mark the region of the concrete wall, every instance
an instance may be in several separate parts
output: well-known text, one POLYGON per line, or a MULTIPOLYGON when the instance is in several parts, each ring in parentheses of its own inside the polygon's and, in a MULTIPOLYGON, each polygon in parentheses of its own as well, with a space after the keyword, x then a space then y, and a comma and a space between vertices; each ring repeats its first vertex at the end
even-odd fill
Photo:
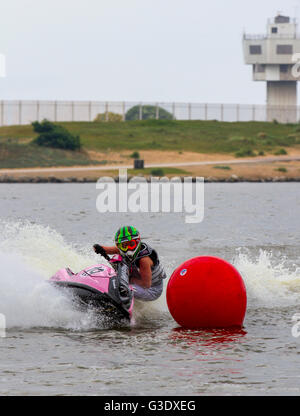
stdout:
POLYGON ((287 36, 291 37, 296 36, 297 30, 297 25, 293 23, 275 23, 275 21, 271 23, 268 23, 267 28, 267 32, 269 36, 276 37, 280 37, 287 36), (277 34, 272 31, 273 27, 277 29, 277 34))
POLYGON ((287 123, 285 122, 296 123, 297 121, 297 81, 267 81, 267 120, 271 121, 275 119, 279 122, 287 123), (285 114, 280 110, 285 108, 285 114))
MULTIPOLYGON (((280 65, 261 65, 255 64, 257 65, 253 65, 253 80, 256 81, 299 81, 300 72, 297 78, 295 78, 295 75, 292 69, 294 65, 284 65, 284 68, 280 65)), ((300 67, 298 70, 299 71, 300 67)))
POLYGON ((300 39, 274 38, 266 38, 264 39, 244 39, 243 44, 244 58, 246 64, 257 64, 255 63, 264 64, 293 64, 292 57, 294 53, 300 53, 300 39), (277 45, 293 45, 293 54, 277 54, 277 45), (261 45, 262 54, 250 54, 250 45, 261 45))

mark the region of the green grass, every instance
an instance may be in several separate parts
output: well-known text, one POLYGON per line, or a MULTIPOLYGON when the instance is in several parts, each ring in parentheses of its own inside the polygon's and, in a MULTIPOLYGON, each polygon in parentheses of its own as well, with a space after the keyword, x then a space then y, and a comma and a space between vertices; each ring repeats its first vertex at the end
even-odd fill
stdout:
POLYGON ((231 170, 231 168, 232 167, 228 166, 217 165, 213 167, 216 169, 227 170, 231 170))
MULTIPOLYGON (((231 154, 239 157, 270 153, 282 154, 290 146, 300 146, 300 130, 298 124, 281 124, 258 122, 226 122, 206 121, 146 120, 144 121, 114 122, 97 123, 93 122, 64 122, 58 123, 66 128, 75 135, 79 135, 84 150, 92 150, 105 152, 110 151, 123 151, 140 152, 144 150, 151 150, 184 152, 215 153, 231 154)), ((50 154, 50 150, 45 148, 41 150, 31 147, 30 141, 37 136, 33 131, 32 126, 6 126, 0 128, 0 146, 9 139, 12 139, 10 145, 21 145, 30 147, 23 147, 24 159, 22 163, 44 165, 56 165, 64 163, 73 164, 72 159, 76 160, 76 164, 84 163, 91 163, 85 154, 78 155, 59 155, 55 153, 50 154), (36 155, 29 155, 30 151, 36 155), (56 158, 60 158, 59 162, 56 158)), ((13 156, 11 152, 9 156, 11 161, 0 159, 1 167, 4 167, 3 163, 14 165, 13 156)))
POLYGON ((257 155, 252 149, 248 147, 247 149, 242 149, 235 153, 235 156, 238 157, 255 157, 257 155))
POLYGON ((287 155, 287 151, 284 149, 282 148, 274 152, 274 155, 287 155))
POLYGON ((189 174, 189 172, 181 169, 164 167, 165 168, 154 168, 134 169, 129 169, 128 172, 129 175, 136 176, 140 174, 147 176, 150 175, 155 176, 174 175, 178 174, 179 175, 185 174, 189 174))
POLYGON ((3 138, 0 142, 0 168, 15 168, 38 167, 65 166, 100 164, 104 164, 100 162, 92 161, 84 151, 69 151, 39 146, 34 144, 24 144, 14 140, 4 141, 3 138))
POLYGON ((256 152, 263 151, 275 151, 280 147, 300 144, 300 135, 294 133, 298 125, 288 125, 255 122, 231 123, 208 121, 178 121, 148 120, 146 121, 139 121, 112 123, 103 123, 99 124, 93 123, 62 123, 74 134, 79 134, 83 145, 86 149, 101 150, 130 150, 134 151, 155 150, 191 151, 205 153, 235 153, 243 149, 249 149, 256 152), (258 135, 263 131, 265 135, 263 139, 258 135))
POLYGON ((139 152, 136 151, 132 153, 129 157, 136 159, 139 159, 140 157, 140 156, 139 152))

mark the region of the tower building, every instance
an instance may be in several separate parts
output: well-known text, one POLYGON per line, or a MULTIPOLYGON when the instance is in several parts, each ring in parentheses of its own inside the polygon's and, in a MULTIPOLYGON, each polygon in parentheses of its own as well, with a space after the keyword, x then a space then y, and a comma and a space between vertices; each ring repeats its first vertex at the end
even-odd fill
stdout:
POLYGON ((297 71, 297 62, 300 63, 300 38, 297 33, 297 24, 296 20, 289 17, 278 14, 275 18, 268 21, 267 28, 267 33, 264 35, 254 35, 244 34, 243 40, 244 58, 246 64, 251 64, 253 68, 253 81, 265 81, 267 85, 266 101, 267 105, 267 120, 272 122, 275 118, 278 122, 297 122, 297 83, 300 78, 300 72, 297 71))

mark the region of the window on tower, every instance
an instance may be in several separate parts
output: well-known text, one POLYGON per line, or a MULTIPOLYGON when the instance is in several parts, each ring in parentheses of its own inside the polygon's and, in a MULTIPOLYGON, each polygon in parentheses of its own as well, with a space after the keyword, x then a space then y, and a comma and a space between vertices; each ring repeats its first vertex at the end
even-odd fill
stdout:
POLYGON ((278 28, 276 27, 272 27, 271 32, 274 33, 278 33, 278 28))
POLYGON ((289 67, 289 65, 280 65, 280 72, 283 73, 288 73, 289 67))
POLYGON ((254 72, 259 73, 264 73, 266 69, 266 66, 263 64, 255 64, 254 67, 254 72))
POLYGON ((250 54, 254 55, 261 54, 262 54, 262 49, 261 45, 251 45, 249 46, 250 54))
POLYGON ((285 54, 292 55, 293 53, 293 45, 289 45, 288 44, 284 45, 277 45, 277 54, 285 54))

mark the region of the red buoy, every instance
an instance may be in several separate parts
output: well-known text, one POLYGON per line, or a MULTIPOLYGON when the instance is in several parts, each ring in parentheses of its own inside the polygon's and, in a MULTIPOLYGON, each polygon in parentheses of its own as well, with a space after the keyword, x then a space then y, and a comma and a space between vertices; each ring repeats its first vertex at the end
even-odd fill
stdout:
POLYGON ((182 327, 191 329, 196 328, 211 328, 242 327, 246 311, 247 298, 245 286, 242 278, 238 271, 227 261, 215 257, 207 256, 203 256, 190 259, 177 268, 170 277, 167 287, 167 304, 170 312, 175 321, 182 327))

